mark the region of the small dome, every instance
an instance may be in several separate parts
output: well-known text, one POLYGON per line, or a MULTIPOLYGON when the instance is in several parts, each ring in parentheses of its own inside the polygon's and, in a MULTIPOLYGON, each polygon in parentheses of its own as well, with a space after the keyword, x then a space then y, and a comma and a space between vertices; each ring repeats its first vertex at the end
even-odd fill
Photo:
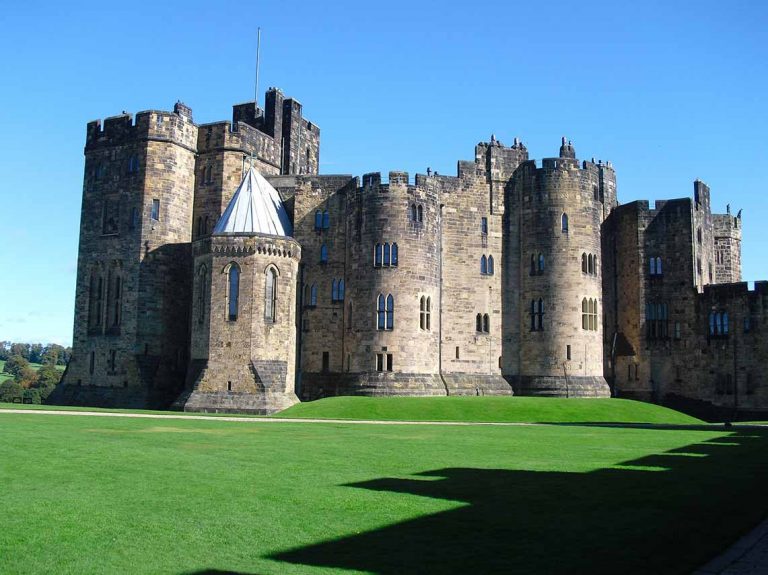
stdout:
POLYGON ((236 234, 263 234, 281 236, 293 236, 293 229, 288 214, 277 190, 257 171, 251 166, 233 196, 224 213, 216 224, 213 231, 213 235, 236 234))

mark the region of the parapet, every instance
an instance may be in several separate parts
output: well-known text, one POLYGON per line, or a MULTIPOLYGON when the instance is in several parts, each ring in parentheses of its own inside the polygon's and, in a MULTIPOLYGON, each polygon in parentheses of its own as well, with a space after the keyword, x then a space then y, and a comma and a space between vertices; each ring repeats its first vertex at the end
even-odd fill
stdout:
POLYGON ((194 125, 191 108, 178 101, 174 106, 173 112, 154 110, 143 111, 136 114, 135 121, 133 115, 125 111, 119 115, 106 118, 103 122, 99 120, 92 121, 87 124, 86 149, 97 147, 104 147, 125 144, 152 137, 167 140, 176 141, 188 147, 194 148, 195 144, 194 130, 189 133, 183 129, 184 125, 194 125))

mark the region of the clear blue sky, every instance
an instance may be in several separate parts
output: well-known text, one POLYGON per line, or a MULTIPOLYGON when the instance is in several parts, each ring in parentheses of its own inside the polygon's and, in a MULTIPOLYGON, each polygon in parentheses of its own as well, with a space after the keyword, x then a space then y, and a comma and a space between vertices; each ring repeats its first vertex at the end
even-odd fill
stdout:
POLYGON ((561 135, 572 139, 579 157, 610 160, 616 167, 620 202, 689 196, 697 176, 712 186, 714 211, 744 209, 744 280, 767 279, 768 203, 765 199, 768 72, 768 5, 764 1, 530 2, 385 2, 372 7, 366 2, 144 2, 39 2, 32 0, 0 8, 0 127, 1 208, 0 340, 71 343, 86 121, 130 111, 171 108, 178 98, 192 107, 197 123, 230 119, 232 104, 253 99, 256 27, 262 26, 261 92, 273 84, 304 104, 306 116, 321 127, 321 173, 354 173, 391 170, 424 171, 428 166, 445 174, 455 174, 456 160, 473 158, 473 145, 494 135, 507 145, 520 136, 533 158, 556 156, 561 135))

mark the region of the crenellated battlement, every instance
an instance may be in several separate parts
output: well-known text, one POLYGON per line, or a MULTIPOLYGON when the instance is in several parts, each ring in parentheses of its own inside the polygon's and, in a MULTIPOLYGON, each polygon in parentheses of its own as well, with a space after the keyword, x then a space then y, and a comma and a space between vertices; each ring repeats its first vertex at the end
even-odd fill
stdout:
POLYGON ((194 148, 197 134, 196 126, 193 121, 191 108, 180 102, 176 102, 173 112, 157 110, 148 110, 137 113, 135 117, 127 112, 101 120, 92 121, 87 124, 86 145, 86 150, 129 144, 150 139, 167 140, 175 142, 187 147, 194 148))

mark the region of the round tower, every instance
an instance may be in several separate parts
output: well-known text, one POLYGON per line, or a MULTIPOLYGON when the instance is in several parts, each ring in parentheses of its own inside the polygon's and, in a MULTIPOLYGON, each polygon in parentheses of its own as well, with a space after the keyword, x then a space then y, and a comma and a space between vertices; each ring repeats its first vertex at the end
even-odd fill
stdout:
POLYGON ((438 193, 425 180, 418 185, 408 185, 408 173, 390 171, 388 184, 382 184, 378 173, 365 175, 348 220, 349 236, 354 239, 349 244, 345 338, 345 369, 348 373, 349 393, 365 395, 446 395, 445 388, 439 376, 439 341, 440 277, 438 245, 439 207, 438 193))
POLYGON ((260 174, 250 168, 210 237, 194 242, 194 273, 191 358, 187 391, 176 401, 176 407, 189 411, 244 412, 267 414, 284 409, 298 401, 295 392, 296 326, 296 289, 301 252, 299 244, 291 237, 292 226, 278 194, 260 174))
MULTIPOLYGON (((510 201, 518 203, 519 237, 509 239, 519 245, 519 297, 516 305, 518 325, 507 328, 520 331, 515 348, 505 350, 516 362, 515 393, 523 395, 586 396, 609 396, 609 388, 603 376, 603 355, 601 223, 607 213, 603 169, 590 161, 579 166, 572 144, 563 138, 559 157, 543 159, 541 169, 532 162, 525 163, 513 176, 510 201)), ((615 202, 615 184, 608 200, 615 202)))

